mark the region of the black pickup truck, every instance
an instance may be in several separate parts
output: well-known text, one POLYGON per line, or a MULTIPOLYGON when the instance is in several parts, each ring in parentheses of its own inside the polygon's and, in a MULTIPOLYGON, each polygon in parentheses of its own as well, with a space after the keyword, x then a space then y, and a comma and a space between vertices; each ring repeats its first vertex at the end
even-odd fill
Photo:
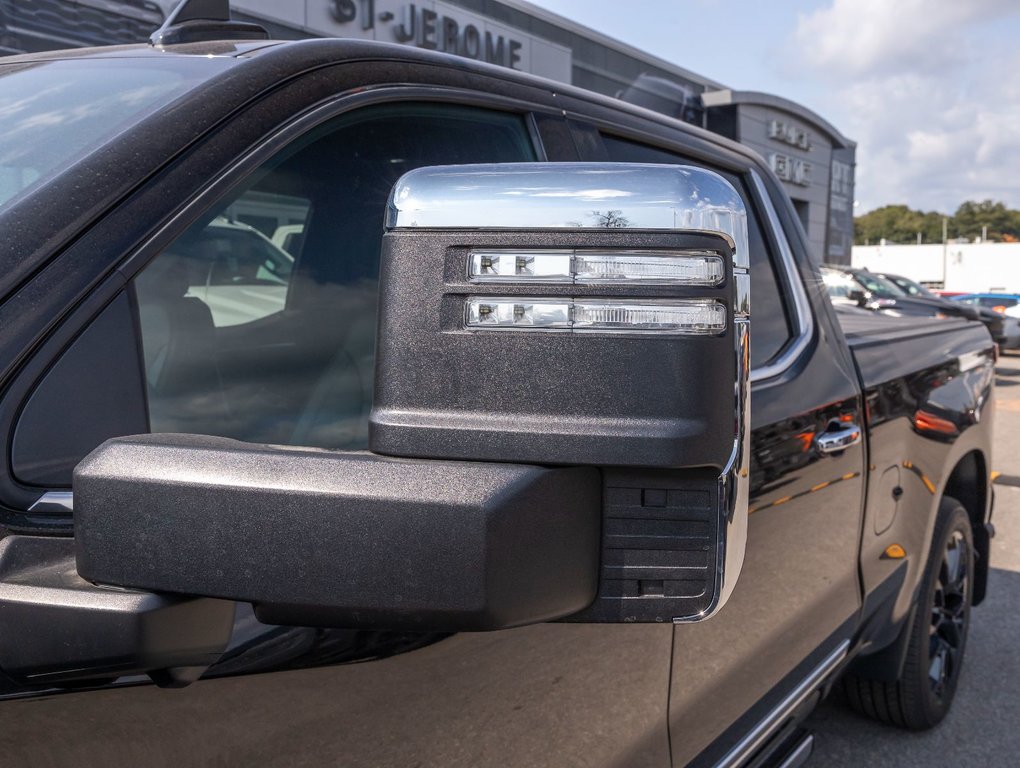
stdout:
POLYGON ((989 561, 993 342, 981 324, 834 312, 790 202, 760 156, 702 130, 580 90, 442 54, 350 40, 267 41, 254 29, 177 11, 151 45, 21 56, 0 62, 0 689, 5 765, 680 766, 799 766, 812 750, 803 717, 837 683, 860 711, 904 728, 931 728, 946 714, 959 678, 972 606, 983 600, 989 561))

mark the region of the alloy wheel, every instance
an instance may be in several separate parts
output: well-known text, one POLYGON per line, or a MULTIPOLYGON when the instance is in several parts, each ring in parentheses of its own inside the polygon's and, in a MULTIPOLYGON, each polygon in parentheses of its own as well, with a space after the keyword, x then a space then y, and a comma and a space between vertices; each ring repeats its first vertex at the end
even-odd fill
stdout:
POLYGON ((931 622, 929 636, 929 658, 928 677, 932 692, 939 700, 943 697, 951 681, 955 678, 961 662, 969 615, 969 589, 968 578, 970 553, 967 541, 961 532, 955 530, 943 550, 941 563, 935 585, 931 610, 931 622))

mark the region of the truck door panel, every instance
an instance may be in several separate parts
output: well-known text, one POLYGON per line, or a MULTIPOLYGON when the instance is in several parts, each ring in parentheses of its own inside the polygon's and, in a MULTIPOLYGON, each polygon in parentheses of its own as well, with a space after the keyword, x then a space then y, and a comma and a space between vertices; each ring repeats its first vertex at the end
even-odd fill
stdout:
POLYGON ((857 561, 862 515, 864 453, 862 442, 840 453, 821 454, 816 438, 828 429, 847 423, 864 427, 857 383, 832 355, 832 346, 823 340, 824 329, 815 324, 816 342, 810 345, 790 373, 759 382, 752 390, 752 461, 751 512, 745 570, 734 594, 734 601, 717 616, 719 622, 677 627, 670 715, 674 760, 683 765, 756 702, 776 700, 799 680, 788 678, 800 664, 849 622, 860 607, 857 561), (721 675, 709 674, 703 660, 714 648, 721 675), (704 702, 718 701, 712 725, 706 723, 704 702))
MULTIPOLYGON (((493 633, 454 635, 417 649, 367 662, 201 681, 179 691, 135 687, 62 695, 32 702, 8 702, 2 706, 7 724, 0 745, 8 765, 83 766, 146 765, 154 768, 199 765, 339 765, 351 767, 420 766, 669 766, 665 719, 671 634, 669 626, 546 624, 493 633), (59 724, 61 738, 53 738, 54 724, 59 724)), ((309 630, 302 642, 308 647, 325 640, 309 630)))
MULTIPOLYGON (((703 760, 722 758, 724 752, 710 749, 711 743, 760 701, 764 710, 797 683, 795 669, 835 635, 860 609, 857 557, 862 516, 863 442, 833 454, 823 454, 816 443, 819 435, 842 424, 864 425, 856 375, 824 340, 829 330, 817 320, 795 264, 773 204, 760 194, 766 189, 760 181, 715 167, 748 196, 751 249, 751 332, 752 380, 758 379, 751 392, 752 425, 750 518, 744 568, 730 602, 710 621, 676 627, 669 712, 673 763, 683 766, 701 754, 703 760)), ((605 144, 611 161, 694 163, 689 155, 607 134, 605 144)))

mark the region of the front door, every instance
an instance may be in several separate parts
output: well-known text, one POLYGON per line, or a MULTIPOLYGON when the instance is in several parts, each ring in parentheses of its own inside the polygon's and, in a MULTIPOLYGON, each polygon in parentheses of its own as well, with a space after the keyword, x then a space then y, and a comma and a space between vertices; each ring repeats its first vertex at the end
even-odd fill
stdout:
MULTIPOLYGON (((448 635, 303 629, 261 625, 246 605, 238 605, 231 648, 201 681, 179 691, 127 684, 88 691, 49 691, 42 699, 5 701, 0 751, 9 765, 229 765, 458 766, 669 765, 667 706, 673 633, 669 625, 547 624, 491 633, 448 635)), ((372 386, 379 253, 384 207, 391 184, 405 171, 425 165, 536 160, 544 153, 525 109, 479 105, 498 85, 477 79, 471 97, 376 98, 374 103, 349 110, 339 103, 334 117, 300 133, 225 186, 231 189, 171 220, 172 237, 126 254, 121 268, 127 284, 77 337, 85 340, 113 322, 138 347, 145 412, 151 430, 214 434, 250 441, 333 449, 364 449, 372 386)), ((58 489, 69 480, 69 452, 53 445, 54 461, 23 465, 26 476, 58 489)), ((102 226, 115 227, 128 218, 162 216, 165 212, 127 203, 102 226)), ((86 358, 55 363, 50 372, 79 382, 93 362, 86 358)), ((20 424, 49 423, 33 417, 30 404, 20 424)), ((45 435, 33 444, 45 454, 45 435)))

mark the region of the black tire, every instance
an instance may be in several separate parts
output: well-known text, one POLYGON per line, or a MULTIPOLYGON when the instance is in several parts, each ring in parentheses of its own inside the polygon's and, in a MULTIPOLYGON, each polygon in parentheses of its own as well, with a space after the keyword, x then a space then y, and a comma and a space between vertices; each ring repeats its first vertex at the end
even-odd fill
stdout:
POLYGON ((949 711, 960 677, 970 619, 974 574, 974 550, 971 524, 965 509, 956 499, 945 497, 940 504, 933 540, 919 595, 919 604, 911 627, 905 663, 900 678, 894 682, 883 682, 849 674, 844 676, 844 686, 850 705, 860 713, 885 723, 912 730, 927 730, 938 724, 949 711))

